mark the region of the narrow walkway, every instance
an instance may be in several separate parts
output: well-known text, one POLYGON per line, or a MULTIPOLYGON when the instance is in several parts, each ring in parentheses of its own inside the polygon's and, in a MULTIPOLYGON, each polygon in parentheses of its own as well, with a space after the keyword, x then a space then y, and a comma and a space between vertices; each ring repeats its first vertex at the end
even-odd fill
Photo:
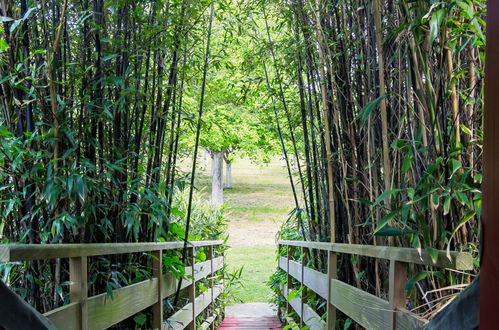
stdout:
POLYGON ((244 304, 238 304, 226 307, 226 316, 219 329, 223 329, 227 330, 234 329, 282 329, 281 324, 270 304, 264 303, 248 303, 244 304))

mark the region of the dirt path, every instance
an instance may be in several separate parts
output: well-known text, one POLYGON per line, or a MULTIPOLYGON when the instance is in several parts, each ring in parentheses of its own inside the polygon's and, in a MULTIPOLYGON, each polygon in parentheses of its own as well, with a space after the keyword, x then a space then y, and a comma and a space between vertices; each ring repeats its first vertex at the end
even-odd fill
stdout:
POLYGON ((267 221, 256 224, 252 221, 244 220, 239 220, 237 221, 233 221, 229 223, 229 239, 228 244, 232 247, 250 247, 264 245, 271 245, 275 244, 275 238, 280 226, 280 223, 267 221))

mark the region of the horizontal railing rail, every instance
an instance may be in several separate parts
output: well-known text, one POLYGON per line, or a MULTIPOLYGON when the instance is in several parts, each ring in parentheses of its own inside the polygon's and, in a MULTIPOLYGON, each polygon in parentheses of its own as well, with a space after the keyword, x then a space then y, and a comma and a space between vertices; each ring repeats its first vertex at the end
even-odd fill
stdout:
MULTIPOLYGON (((171 273, 163 273, 163 251, 184 248, 184 242, 174 242, 148 243, 105 243, 75 244, 8 244, 0 245, 0 262, 9 262, 69 258, 70 294, 70 303, 44 314, 59 329, 106 329, 151 306, 153 307, 153 329, 195 329, 197 317, 213 303, 221 293, 223 288, 222 283, 215 283, 215 273, 223 268, 224 262, 223 256, 215 257, 214 247, 223 244, 223 241, 197 241, 187 243, 189 264, 185 269, 186 276, 182 279, 181 289, 188 289, 189 302, 177 312, 164 321, 163 316, 163 300, 175 294, 180 281, 171 273), (152 253, 152 278, 114 290, 111 298, 107 293, 88 297, 88 278, 87 265, 88 257, 118 254, 141 253, 152 253), (208 277, 210 284, 210 288, 196 297, 195 282, 208 277), (208 248, 207 261, 195 262, 195 249, 201 247, 208 248)), ((214 328, 214 321, 218 315, 210 315, 202 325, 203 329, 214 328)))
POLYGON ((415 329, 422 328, 427 321, 406 309, 406 299, 405 288, 407 280, 407 270, 409 264, 415 264, 459 270, 473 270, 473 261, 470 253, 439 251, 431 257, 426 251, 420 251, 416 249, 380 246, 374 246, 351 244, 296 241, 278 241, 280 252, 283 245, 287 247, 287 257, 279 257, 279 268, 285 271, 288 277, 287 284, 280 287, 285 298, 290 297, 291 284, 293 278, 299 282, 301 287, 301 297, 295 297, 288 301, 287 308, 287 313, 294 311, 300 318, 300 324, 308 326, 312 329, 325 329, 334 325, 335 313, 335 307, 366 329, 415 329), (307 267, 307 251, 312 249, 327 251, 328 255, 328 261, 331 265, 336 264, 336 253, 342 253, 384 259, 388 259, 390 263, 388 300, 373 295, 336 279, 336 270, 331 270, 328 264, 328 274, 307 267), (325 320, 308 305, 307 290, 311 290, 326 301, 328 307, 325 320), (302 263, 291 260, 292 248, 301 248, 302 263))
MULTIPOLYGON (((130 243, 94 243, 72 244, 19 244, 13 243, 0 245, 0 262, 4 262, 25 261, 62 258, 100 256, 109 255, 159 251, 160 250, 169 250, 183 248, 185 242, 177 241, 172 242, 130 243)), ((194 241, 187 244, 188 247, 195 247, 214 246, 222 244, 222 241, 194 241)))

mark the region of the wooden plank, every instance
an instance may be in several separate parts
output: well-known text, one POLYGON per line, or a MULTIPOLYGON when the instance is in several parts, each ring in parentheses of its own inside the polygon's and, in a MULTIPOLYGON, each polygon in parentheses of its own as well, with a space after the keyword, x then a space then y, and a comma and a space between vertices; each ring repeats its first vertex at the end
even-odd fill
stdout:
POLYGON ((158 295, 158 279, 154 278, 153 279, 144 281, 125 287, 113 291, 113 298, 110 297, 105 293, 88 298, 89 329, 105 329, 131 316, 156 303, 158 295))
POLYGON ((187 325, 187 329, 190 330, 195 330, 196 326, 195 318, 196 318, 196 298, 195 273, 194 275, 195 267, 195 257, 196 253, 194 247, 192 247, 188 249, 188 259, 190 264, 192 268, 192 272, 191 275, 194 280, 187 288, 189 299, 189 301, 191 305, 192 311, 191 322, 187 325))
POLYGON ((279 241, 279 244, 291 246, 306 247, 310 248, 349 254, 353 254, 384 259, 388 259, 398 261, 417 264, 460 270, 469 270, 473 269, 472 257, 471 254, 463 252, 450 252, 450 260, 447 256, 447 252, 442 250, 438 251, 435 263, 426 251, 422 250, 421 255, 417 249, 385 246, 376 246, 352 244, 316 242, 300 241, 279 241))
POLYGON ((88 281, 87 276, 88 275, 87 268, 87 257, 75 257, 70 259, 69 267, 70 279, 70 287, 69 287, 71 303, 78 303, 79 307, 77 315, 79 325, 79 329, 88 329, 88 314, 87 307, 88 289, 87 285, 88 281))
POLYGON ((187 327, 187 325, 191 323, 192 321, 193 314, 192 303, 189 303, 183 307, 173 315, 166 321, 166 325, 165 329, 168 329, 181 330, 187 327))
POLYGON ((400 308, 396 312, 396 324, 398 330, 408 330, 423 329, 428 322, 428 321, 405 309, 400 308))
MULTIPOLYGON (((211 304, 214 304, 215 298, 214 300, 214 296, 215 276, 215 267, 214 263, 215 253, 214 248, 215 247, 211 246, 208 249, 208 256, 210 264, 210 272, 209 283, 211 300, 211 304)), ((215 330, 215 325, 213 321, 214 321, 215 317, 213 317, 213 320, 209 321, 209 317, 202 325, 208 323, 208 327, 212 330, 215 330)), ((211 313, 215 313, 215 310, 212 310, 211 313)), ((223 263, 223 258, 222 260, 222 265, 223 263)))
MULTIPOLYGON (((103 329, 111 326, 131 316, 152 305, 156 302, 155 294, 157 293, 156 283, 156 279, 144 281, 122 288, 113 291, 113 298, 109 297, 106 293, 88 298, 89 329, 103 329)), ((58 328, 71 330, 78 329, 79 316, 78 315, 79 303, 75 302, 61 307, 45 314, 54 324, 58 328)), ((174 294, 177 288, 178 282, 174 275, 170 273, 163 274, 162 297, 163 299, 174 294)), ((223 257, 214 258, 215 269, 220 269, 223 265, 223 257)), ((182 289, 190 285, 192 281, 184 278, 182 285, 182 289)), ((221 290, 214 288, 214 300, 220 294, 221 290)), ((195 266, 199 269, 204 269, 204 264, 201 263, 195 266)), ((204 272, 204 270, 197 273, 195 277, 200 277, 204 272)), ((191 272, 191 267, 186 267, 186 273, 191 272)), ((211 301, 211 293, 209 293, 210 299, 211 301)))
POLYGON ((296 323, 290 316, 286 315, 286 310, 285 308, 281 308, 281 314, 285 316, 285 320, 288 326, 293 330, 300 330, 300 328, 296 323))
MULTIPOLYGON (((196 281, 200 281, 199 280, 204 278, 211 274, 211 262, 210 260, 199 263, 196 263, 195 268, 194 276, 196 281)), ((213 272, 215 272, 219 270, 223 267, 223 263, 224 261, 222 256, 221 256, 214 259, 213 260, 213 272)))
POLYGON ((291 246, 287 246, 286 248, 287 254, 286 262, 286 266, 285 270, 287 274, 287 281, 286 279, 287 287, 286 285, 285 290, 284 297, 286 298, 287 302, 286 307, 288 315, 292 310, 292 307, 289 301, 287 300, 289 293, 290 287, 292 290, 292 278, 290 266, 291 258, 292 257, 291 246))
MULTIPOLYGON (((322 330, 326 329, 326 322, 322 320, 320 316, 307 304, 303 305, 303 314, 302 311, 302 305, 301 298, 295 298, 291 300, 290 299, 289 304, 298 315, 311 330, 322 330)), ((281 289, 283 294, 288 293, 287 285, 283 285, 281 289)), ((286 299, 288 297, 285 295, 286 299)))
POLYGON ((162 250, 158 250, 153 252, 153 270, 152 268, 153 277, 157 279, 158 287, 156 291, 156 296, 157 302, 153 306, 153 319, 152 323, 153 329, 161 330, 163 322, 163 304, 162 293, 163 263, 163 259, 162 250))
POLYGON ((197 247, 214 246, 222 245, 224 241, 220 240, 206 240, 204 241, 194 241, 190 242, 193 246, 197 247))
MULTIPOLYGON (((196 300, 196 311, 195 315, 196 317, 200 315, 211 303, 211 291, 207 291, 197 297, 196 300)), ((216 285, 213 289, 213 293, 214 301, 221 294, 222 290, 222 286, 220 285, 216 285)))
POLYGON ((201 329, 204 330, 209 329, 212 325, 216 318, 215 316, 209 316, 201 325, 201 329))
MULTIPOLYGON (((149 243, 96 243, 74 244, 4 244, 0 245, 0 262, 8 262, 21 261, 66 258, 84 256, 95 256, 147 252, 162 250, 178 249, 184 246, 184 242, 176 241, 177 242, 149 243)), ((196 241, 191 243, 187 246, 201 246, 220 245, 224 241, 196 241)))
MULTIPOLYGON (((193 318, 193 312, 192 303, 189 303, 169 318, 166 323, 170 327, 167 329, 176 329, 180 330, 185 328, 192 322, 193 318)), ((206 291, 195 299, 196 309, 196 318, 211 302, 211 295, 210 291, 206 291)), ((214 287, 214 300, 218 297, 222 291, 222 285, 218 285, 214 287)))
MULTIPOLYGON (((163 274, 163 278, 161 288, 162 294, 162 298, 164 299, 176 293, 178 286, 178 281, 175 276, 171 273, 163 274)), ((204 278, 210 274, 210 261, 206 261, 201 263, 197 263, 195 266, 195 280, 198 281, 204 278)), ((213 259, 214 271, 217 271, 223 268, 223 263, 224 261, 222 256, 213 259)), ((184 289, 192 284, 192 280, 186 277, 182 281, 181 289, 184 289)), ((185 268, 186 274, 191 274, 193 269, 189 266, 185 268)))
POLYGON ((76 330, 80 328, 79 314, 80 312, 80 306, 78 302, 74 302, 58 308, 44 314, 53 324, 57 329, 76 330))
MULTIPOLYGON (((312 269, 305 267, 304 270, 304 284, 313 291, 325 299, 329 299, 328 298, 327 275, 312 269)), ((289 274, 297 280, 301 282, 302 278, 301 273, 301 264, 294 261, 290 260, 289 265, 289 274)), ((280 257, 278 262, 280 268, 287 272, 287 262, 288 259, 284 257, 280 257)))
POLYGON ((328 255, 327 286, 327 314, 326 321, 328 329, 336 329, 336 309, 332 303, 331 290, 331 280, 337 278, 337 254, 331 251, 327 251, 328 255))
MULTIPOLYGON (((307 257, 308 249, 303 247, 301 249, 301 265, 300 269, 301 275, 300 281, 302 290, 301 297, 301 309, 303 310, 305 309, 307 304, 308 304, 308 289, 306 285, 304 284, 305 282, 305 271, 307 263, 307 257)), ((303 317, 300 321, 300 327, 303 327, 305 324, 303 317)))
POLYGON ((406 300, 405 287, 407 280, 407 274, 408 264, 406 263, 390 260, 389 277, 389 300, 390 308, 392 311, 392 315, 390 319, 391 326, 389 327, 392 329, 397 329, 397 317, 396 310, 402 308, 406 308, 406 300))
MULTIPOLYGON (((163 299, 167 298, 176 293, 177 287, 178 289, 178 284, 179 280, 171 273, 165 273, 167 274, 163 274, 162 280, 161 291, 161 295, 163 299)), ((183 278, 181 286, 181 290, 184 289, 190 285, 191 285, 192 281, 191 279, 185 278, 183 278)), ((190 274, 191 272, 191 267, 186 267, 185 272, 186 270, 186 274, 190 274)))
POLYGON ((8 246, 6 245, 0 245, 0 262, 8 262, 10 258, 10 249, 6 247, 8 246))
POLYGON ((331 285, 331 296, 333 305, 362 326, 367 329, 389 329, 391 312, 389 302, 347 284, 338 280, 333 279, 331 285))

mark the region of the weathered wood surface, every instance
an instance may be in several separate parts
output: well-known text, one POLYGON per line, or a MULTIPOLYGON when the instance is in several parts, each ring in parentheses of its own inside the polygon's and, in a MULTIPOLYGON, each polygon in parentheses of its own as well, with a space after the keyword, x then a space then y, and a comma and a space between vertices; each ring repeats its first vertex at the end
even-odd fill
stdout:
MULTIPOLYGON (((406 263, 391 260, 389 270, 389 302, 391 310, 395 310, 406 307, 406 292, 405 288, 407 280, 407 276, 408 264, 406 263)), ((391 329, 397 329, 397 314, 392 312, 391 323, 391 329)))
MULTIPOLYGON (((326 323, 308 304, 304 304, 302 309, 302 303, 300 298, 295 298, 288 301, 293 309, 300 317, 304 322, 311 330, 322 330, 326 329, 326 323)), ((281 286, 282 294, 286 294, 287 290, 287 285, 281 286)))
MULTIPOLYGON (((327 275, 304 266, 304 285, 312 290, 323 298, 328 300, 327 275)), ((289 274, 297 280, 301 282, 302 280, 302 269, 301 264, 291 260, 289 262, 289 274)), ((278 263, 280 268, 286 271, 287 269, 287 261, 288 259, 284 257, 280 257, 278 263)))
POLYGON ((105 293, 95 296, 89 298, 88 303, 88 309, 89 329, 105 329, 131 316, 156 303, 158 295, 158 279, 154 279, 143 281, 120 289, 114 290, 112 299, 105 293))
POLYGON ((390 325, 390 318, 391 314, 389 302, 347 284, 338 280, 332 280, 331 287, 331 292, 332 304, 366 329, 389 329, 390 325))
MULTIPOLYGON (((392 323, 393 309, 390 308, 390 302, 363 291, 338 280, 332 280, 331 287, 331 291, 332 303, 340 310, 362 326, 367 329, 390 329, 392 323)), ((395 310, 396 329, 421 329, 427 321, 420 318, 416 315, 402 308, 395 310)))
POLYGON ((332 299, 330 294, 331 290, 331 280, 336 279, 337 277, 337 253, 328 250, 328 261, 327 278, 328 286, 327 290, 328 292, 328 296, 326 300, 327 302, 327 314, 326 321, 328 329, 334 329, 336 326, 336 309, 333 304, 329 303, 332 299))
POLYGON ((163 280, 162 282, 163 276, 163 259, 162 250, 158 250, 153 252, 153 268, 152 270, 154 278, 158 279, 157 284, 157 289, 155 290, 155 294, 157 298, 156 302, 153 306, 153 317, 152 319, 153 329, 158 329, 158 330, 162 328, 163 318, 163 303, 162 292, 163 280))
POLYGON ((278 243, 284 245, 309 248, 335 252, 340 253, 352 254, 404 262, 444 268, 449 268, 459 270, 469 270, 473 269, 472 257, 471 254, 463 252, 450 252, 450 260, 447 255, 447 251, 438 250, 436 260, 434 262, 429 254, 422 249, 421 254, 417 249, 396 247, 363 245, 355 244, 332 243, 300 241, 279 241, 278 243))
MULTIPOLYGON (((184 329, 187 325, 193 321, 193 314, 192 303, 189 303, 176 313, 169 318, 166 322, 166 327, 162 327, 165 329, 174 329, 179 330, 184 329)), ((198 296, 195 300, 195 307, 196 305, 195 315, 197 316, 208 307, 211 302, 211 290, 209 290, 198 296)), ((218 297, 222 291, 222 285, 216 285, 213 289, 213 295, 215 300, 218 297)))
MULTIPOLYGON (((71 303, 44 314, 54 323, 57 328, 66 329, 104 329, 122 321, 152 305, 160 306, 159 301, 172 295, 176 292, 179 280, 171 273, 162 274, 161 250, 180 248, 184 245, 181 241, 167 243, 79 244, 41 245, 6 245, 0 246, 0 261, 29 260, 70 257, 71 292, 71 303), (86 286, 87 280, 86 257, 94 255, 106 255, 118 253, 130 253, 132 252, 153 252, 154 257, 153 278, 118 289, 113 291, 112 297, 105 293, 88 298, 86 294, 87 290, 86 286)), ((225 259, 221 256, 185 268, 185 272, 192 278, 183 278, 181 290, 193 285, 192 277, 195 282, 213 274, 222 268, 225 259)), ((179 320, 190 312, 190 321, 210 305, 220 294, 222 290, 222 286, 216 286, 194 299, 195 311, 190 304, 176 314, 179 320)), ((201 241, 189 245, 191 250, 196 246, 210 246, 219 245, 223 241, 201 241)), ((160 307, 156 313, 156 327, 160 327, 160 307)), ((214 256, 212 251, 209 256, 214 256)))
MULTIPOLYGON (((395 323, 398 329, 418 329, 423 327, 426 321, 411 313, 405 309, 405 298, 402 294, 404 286, 405 273, 399 268, 397 275, 398 279, 393 283, 391 288, 393 304, 383 299, 370 294, 340 281, 332 279, 328 298, 328 276, 304 266, 304 270, 303 282, 309 288, 325 299, 329 299, 331 305, 337 308, 361 325, 368 329, 388 329, 395 323)), ((306 325, 316 328, 326 328, 326 323, 323 321, 316 323, 320 318, 308 305, 304 305, 304 313, 302 313, 302 304, 300 298, 293 298, 289 303, 293 310, 297 312, 302 318, 306 325)), ((301 264, 291 260, 288 263, 288 259, 284 257, 280 257, 278 262, 281 269, 287 271, 289 266, 289 275, 301 282, 302 282, 302 269, 301 264)), ((287 286, 283 286, 282 290, 284 297, 288 296, 287 286)), ((391 273, 396 273, 397 269, 395 266, 391 273)))
POLYGON ((72 330, 76 330, 80 329, 80 326, 78 316, 80 308, 80 304, 76 302, 74 303, 70 303, 68 304, 48 312, 44 314, 54 325, 58 329, 72 330))
POLYGON ((399 308, 396 312, 396 324, 398 330, 409 330, 422 329, 428 322, 428 320, 421 318, 414 314, 404 308, 399 308))
MULTIPOLYGON (((91 297, 87 301, 89 329, 104 329, 125 319, 156 303, 157 287, 157 279, 151 279, 118 289, 113 291, 113 298, 110 297, 105 293, 91 297)), ((78 308, 78 303, 72 303, 52 311, 45 314, 58 328, 71 330, 72 329, 78 329, 79 315, 78 308)), ((161 295, 163 299, 175 294, 178 285, 178 281, 172 273, 165 273, 162 277, 161 295)), ((197 281, 205 277, 211 273, 210 265, 211 261, 204 262, 195 264, 195 280, 197 281)), ((213 260, 214 268, 214 273, 223 267, 223 257, 218 257, 213 260)), ((192 283, 192 280, 186 278, 182 282, 181 288, 184 289, 192 283)), ((186 274, 190 274, 192 267, 186 267, 186 274)), ((214 300, 218 296, 214 288, 214 300)), ((211 291, 209 291, 208 297, 211 303, 211 291)))
POLYGON ((215 316, 211 316, 207 318, 206 319, 201 325, 201 329, 205 330, 210 328, 215 320, 216 318, 215 316))
MULTIPOLYGON (((149 252, 161 250, 165 250, 178 249, 184 246, 183 242, 178 241, 176 242, 152 243, 102 243, 68 244, 4 244, 0 245, 0 262, 8 262, 49 259, 77 257, 84 256, 100 256, 105 255, 149 252)), ((200 247, 221 245, 224 241, 196 241, 189 243, 189 246, 200 247)))
POLYGON ((87 299, 88 297, 88 280, 87 261, 87 257, 74 257, 69 259, 70 285, 70 297, 71 303, 79 303, 79 309, 77 315, 77 321, 81 329, 87 329, 88 325, 87 299))

